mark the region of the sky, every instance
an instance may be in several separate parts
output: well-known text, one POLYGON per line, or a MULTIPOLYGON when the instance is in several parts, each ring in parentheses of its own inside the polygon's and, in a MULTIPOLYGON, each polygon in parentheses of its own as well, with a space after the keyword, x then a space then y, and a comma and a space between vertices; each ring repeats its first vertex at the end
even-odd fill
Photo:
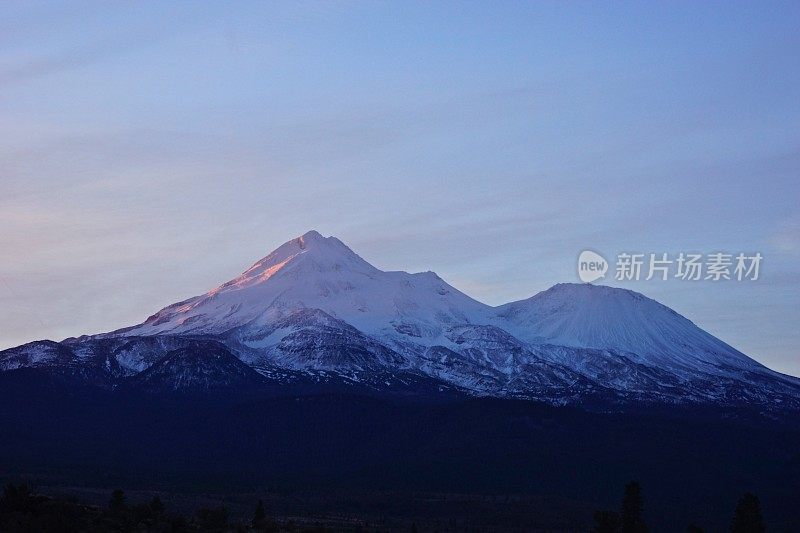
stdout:
POLYGON ((612 260, 618 253, 760 252, 764 257, 757 281, 599 281, 644 293, 683 314, 708 331, 773 369, 800 376, 800 3, 738 2, 39 2, 10 0, 0 4, 0 350, 32 340, 102 332, 138 323, 163 306, 206 291, 235 276, 282 243, 311 229, 337 237, 382 270, 434 271, 462 291, 490 305, 526 298, 558 282, 577 282, 577 256, 589 248, 612 260))

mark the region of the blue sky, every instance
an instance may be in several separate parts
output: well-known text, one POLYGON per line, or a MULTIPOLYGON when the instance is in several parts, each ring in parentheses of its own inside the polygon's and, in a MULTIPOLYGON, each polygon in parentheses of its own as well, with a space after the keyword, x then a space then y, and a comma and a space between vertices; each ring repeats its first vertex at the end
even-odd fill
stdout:
POLYGON ((0 349, 30 340, 104 331, 139 322, 162 306, 205 291, 234 276, 286 240, 313 228, 339 237, 370 262, 383 269, 433 270, 465 292, 492 305, 527 297, 559 281, 576 281, 575 264, 579 252, 589 247, 611 257, 620 252, 761 252, 765 258, 758 282, 631 282, 619 284, 658 299, 734 346, 775 369, 800 375, 800 75, 800 3, 492 2, 87 3, 25 2, 0 4, 0 349))

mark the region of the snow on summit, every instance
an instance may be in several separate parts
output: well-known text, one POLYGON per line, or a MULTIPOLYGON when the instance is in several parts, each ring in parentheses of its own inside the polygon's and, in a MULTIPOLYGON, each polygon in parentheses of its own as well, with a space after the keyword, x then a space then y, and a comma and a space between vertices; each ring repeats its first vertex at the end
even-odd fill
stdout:
POLYGON ((433 273, 384 272, 368 263, 335 237, 324 237, 315 230, 285 243, 256 263, 239 276, 204 294, 164 308, 142 324, 127 331, 127 335, 147 335, 169 333, 220 333, 238 326, 263 327, 299 309, 314 308, 345 321, 363 331, 372 334, 391 334, 399 329, 418 333, 418 337, 437 338, 448 325, 483 320, 491 313, 491 308, 458 291, 433 273))
POLYGON ((689 320, 667 307, 641 294, 629 290, 596 285, 563 283, 556 285, 525 300, 505 304, 497 308, 498 315, 509 332, 526 341, 584 348, 605 348, 638 355, 638 360, 645 360, 653 364, 674 369, 685 367, 728 365, 743 368, 762 367, 753 360, 699 328, 689 320))

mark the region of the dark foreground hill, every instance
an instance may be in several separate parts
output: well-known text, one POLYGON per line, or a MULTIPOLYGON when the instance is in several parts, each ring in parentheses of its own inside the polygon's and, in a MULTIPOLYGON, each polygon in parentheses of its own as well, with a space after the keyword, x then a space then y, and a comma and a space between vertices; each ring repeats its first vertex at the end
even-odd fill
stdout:
MULTIPOLYGON (((712 531, 727 529, 732 503, 747 490, 759 494, 769 526, 778 531, 800 530, 800 430, 795 419, 769 419, 744 411, 646 410, 609 415, 518 400, 456 396, 427 397, 371 396, 363 394, 275 394, 231 389, 201 394, 156 395, 79 386, 51 374, 25 369, 0 374, 0 477, 61 478, 66 484, 98 487, 155 488, 178 492, 210 490, 230 494, 267 489, 274 493, 311 495, 376 494, 473 494, 502 498, 511 495, 536 495, 543 502, 581 502, 560 507, 547 504, 532 516, 549 516, 544 527, 570 529, 591 527, 591 510, 617 506, 620 487, 633 478, 645 488, 647 520, 656 531, 678 531, 695 522, 712 531)), ((381 513, 392 506, 364 495, 361 512, 381 513)))

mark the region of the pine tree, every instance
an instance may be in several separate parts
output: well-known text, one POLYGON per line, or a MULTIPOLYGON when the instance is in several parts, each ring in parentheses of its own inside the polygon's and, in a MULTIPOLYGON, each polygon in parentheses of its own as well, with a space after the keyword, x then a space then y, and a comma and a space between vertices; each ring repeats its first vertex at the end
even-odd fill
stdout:
POLYGON ((260 498, 257 505, 255 510, 253 518, 252 523, 253 528, 259 528, 263 527, 266 521, 266 514, 263 502, 260 498))
POLYGON ((16 485, 12 484, 7 484, 4 489, 3 497, 0 500, 0 507, 4 508, 5 510, 26 512, 31 500, 31 491, 29 486, 25 484, 16 485))
POLYGON ((158 495, 154 495, 149 504, 150 511, 157 515, 161 514, 166 510, 158 495))
POLYGON ((761 512, 759 499, 753 494, 748 492, 743 495, 736 507, 730 529, 732 533, 763 533, 765 529, 761 512))
POLYGON ((112 493, 109 505, 110 510, 117 512, 124 511, 126 508, 126 498, 124 492, 120 489, 115 489, 112 493))
POLYGON ((621 529, 622 533, 647 533, 647 528, 642 517, 643 511, 643 500, 641 494, 641 487, 636 481, 630 481, 625 488, 625 494, 622 503, 620 517, 621 529))

